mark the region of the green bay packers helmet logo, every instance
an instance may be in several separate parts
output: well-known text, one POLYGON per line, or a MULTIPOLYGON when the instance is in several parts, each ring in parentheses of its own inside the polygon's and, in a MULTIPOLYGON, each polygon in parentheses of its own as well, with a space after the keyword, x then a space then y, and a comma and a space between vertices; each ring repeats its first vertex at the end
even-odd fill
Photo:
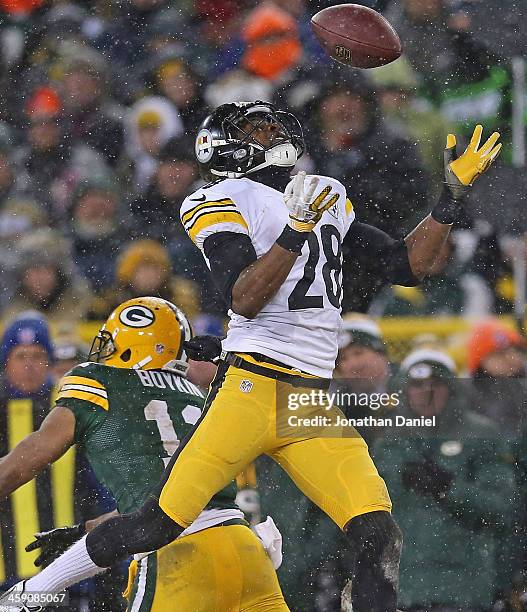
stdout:
POLYGON ((152 324, 155 319, 154 313, 148 308, 138 305, 133 305, 126 308, 120 313, 119 318, 122 323, 130 327, 139 328, 146 327, 152 324))
POLYGON ((212 140, 212 136, 211 132, 207 129, 203 129, 199 131, 196 139, 195 148, 195 153, 197 158, 199 162, 204 163, 208 162, 212 157, 213 153, 212 140))

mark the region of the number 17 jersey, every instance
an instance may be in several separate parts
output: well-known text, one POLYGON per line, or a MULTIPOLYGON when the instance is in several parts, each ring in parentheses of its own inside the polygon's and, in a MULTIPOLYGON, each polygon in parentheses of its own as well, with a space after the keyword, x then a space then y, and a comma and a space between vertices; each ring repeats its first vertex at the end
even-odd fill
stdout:
MULTIPOLYGON (((308 239, 285 281, 275 295, 252 320, 231 311, 228 333, 222 347, 227 351, 260 353, 307 373, 318 376, 331 377, 337 353, 337 340, 341 322, 342 274, 342 241, 354 219, 354 212, 343 185, 335 179, 321 176, 315 195, 328 184, 339 198, 332 208, 325 212, 308 239)), ((185 199, 181 209, 181 219, 186 232, 203 253, 203 244, 208 237, 218 232, 233 232, 248 235, 259 258, 268 251, 282 232, 289 218, 282 193, 268 186, 246 178, 223 180, 200 189, 185 199)))

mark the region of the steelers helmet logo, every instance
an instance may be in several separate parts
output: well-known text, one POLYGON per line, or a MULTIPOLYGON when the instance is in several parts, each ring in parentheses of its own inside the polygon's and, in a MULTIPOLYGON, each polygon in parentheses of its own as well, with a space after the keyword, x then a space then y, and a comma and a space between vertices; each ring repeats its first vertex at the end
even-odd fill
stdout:
POLYGON ((119 318, 122 323, 130 327, 139 328, 146 327, 152 324, 155 319, 154 313, 148 308, 138 305, 133 305, 126 308, 120 313, 119 318))
POLYGON ((210 131, 206 129, 201 129, 197 136, 195 146, 195 150, 196 156, 199 162, 204 163, 208 162, 212 157, 213 153, 212 140, 212 135, 210 131))

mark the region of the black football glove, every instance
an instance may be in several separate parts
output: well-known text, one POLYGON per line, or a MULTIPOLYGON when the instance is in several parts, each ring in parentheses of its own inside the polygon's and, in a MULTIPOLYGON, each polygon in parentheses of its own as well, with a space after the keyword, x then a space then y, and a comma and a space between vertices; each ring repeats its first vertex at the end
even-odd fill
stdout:
POLYGON ((183 343, 183 347, 188 357, 195 361, 202 361, 216 363, 218 360, 222 351, 221 343, 222 339, 218 337, 210 335, 198 335, 183 343))
POLYGON ((35 540, 25 547, 27 553, 40 548, 40 554, 34 562, 35 566, 39 567, 41 566, 45 567, 57 558, 86 533, 84 522, 74 526, 62 527, 47 531, 34 534, 35 540))
POLYGON ((453 475, 439 466, 434 460, 427 460, 422 462, 408 462, 403 466, 402 475, 402 480, 404 487, 424 496, 430 496, 438 500, 444 497, 450 488, 453 479, 453 475))

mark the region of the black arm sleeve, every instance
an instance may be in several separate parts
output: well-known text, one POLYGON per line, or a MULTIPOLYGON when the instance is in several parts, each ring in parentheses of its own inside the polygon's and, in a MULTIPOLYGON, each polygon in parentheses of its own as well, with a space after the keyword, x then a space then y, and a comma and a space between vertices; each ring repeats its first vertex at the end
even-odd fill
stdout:
POLYGON ((253 245, 248 235, 232 232, 218 232, 206 238, 203 244, 203 250, 209 262, 211 274, 215 284, 227 305, 230 309, 232 302, 232 289, 241 272, 252 263, 258 259, 253 245))
POLYGON ((344 240, 344 249, 346 256, 346 260, 350 262, 355 261, 378 281, 407 286, 417 286, 420 281, 413 275, 408 258, 407 248, 404 240, 395 240, 381 230, 373 226, 355 221, 351 226, 344 240))

